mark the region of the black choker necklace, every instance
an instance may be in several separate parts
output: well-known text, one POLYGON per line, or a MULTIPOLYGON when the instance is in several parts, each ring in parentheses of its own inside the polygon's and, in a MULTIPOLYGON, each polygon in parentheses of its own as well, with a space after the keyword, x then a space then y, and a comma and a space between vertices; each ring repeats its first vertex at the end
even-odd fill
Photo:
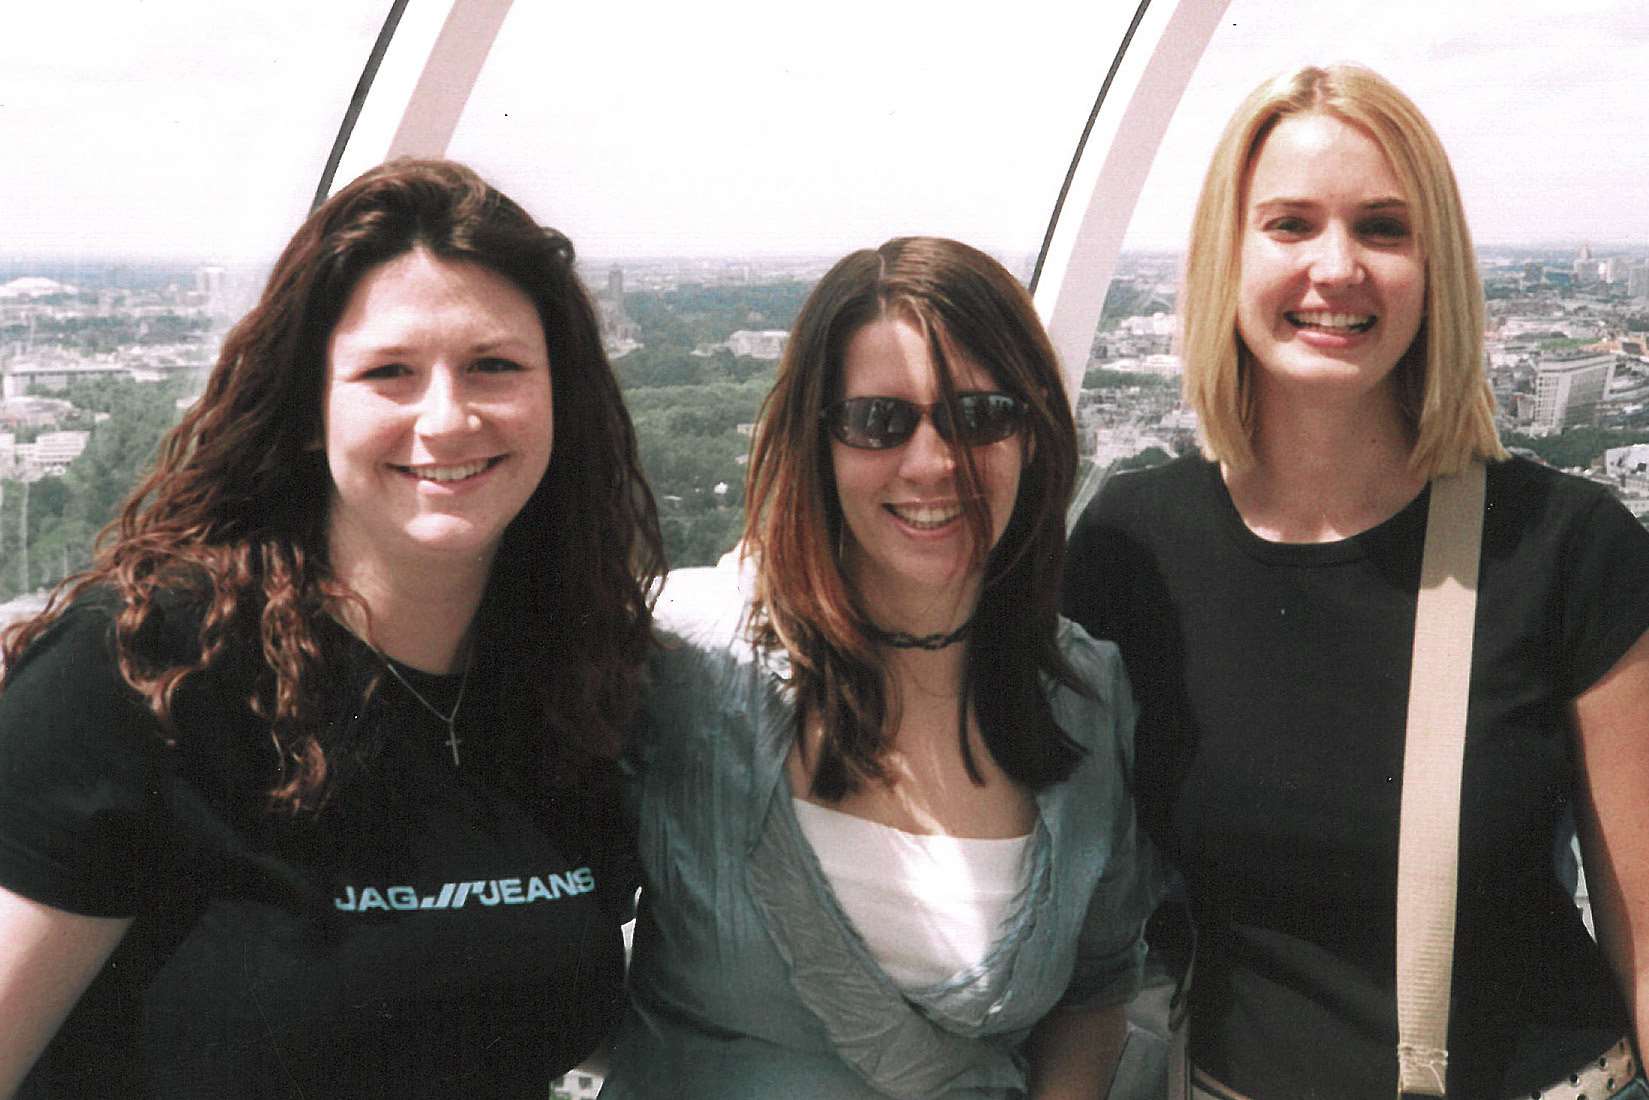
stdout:
POLYGON ((930 651, 942 650, 961 640, 970 630, 972 623, 971 619, 951 633, 937 633, 917 636, 901 631, 884 631, 872 625, 868 627, 870 635, 878 642, 893 648, 904 649, 918 649, 930 651))

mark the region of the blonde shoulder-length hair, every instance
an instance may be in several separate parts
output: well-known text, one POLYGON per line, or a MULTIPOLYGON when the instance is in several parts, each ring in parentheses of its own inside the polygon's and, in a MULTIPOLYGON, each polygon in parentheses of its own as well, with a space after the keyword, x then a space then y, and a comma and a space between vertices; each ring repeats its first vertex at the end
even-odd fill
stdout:
POLYGON ((1254 463, 1255 414, 1251 357, 1236 331, 1245 191, 1250 169, 1264 141, 1282 118, 1324 113, 1360 127, 1378 144, 1405 190, 1426 272, 1425 312, 1418 334, 1396 369, 1400 406, 1412 438, 1410 469, 1427 478, 1457 472, 1474 458, 1499 459, 1506 455, 1494 426, 1494 402, 1483 365, 1484 304, 1475 255, 1453 172, 1437 135, 1412 101, 1379 74, 1359 65, 1342 64, 1325 67, 1304 67, 1264 82, 1242 102, 1222 134, 1205 177, 1194 215, 1179 306, 1185 398, 1200 418, 1203 451, 1208 458, 1239 470, 1254 463))

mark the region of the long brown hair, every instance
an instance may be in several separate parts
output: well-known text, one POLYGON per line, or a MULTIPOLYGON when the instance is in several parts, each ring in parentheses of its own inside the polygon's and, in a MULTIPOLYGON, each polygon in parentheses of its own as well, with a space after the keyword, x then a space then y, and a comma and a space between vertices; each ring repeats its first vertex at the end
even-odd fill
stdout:
POLYGON ((1054 353, 1026 291, 996 260, 958 241, 912 236, 850 254, 832 267, 804 302, 758 420, 747 475, 744 545, 758 572, 750 626, 757 647, 788 653, 797 700, 797 732, 815 715, 824 729, 810 784, 814 794, 834 802, 867 780, 886 781, 883 759, 899 716, 867 613, 845 573, 839 554, 844 525, 822 413, 841 394, 845 347, 861 327, 886 316, 908 318, 926 333, 943 403, 955 413, 956 390, 951 360, 959 354, 982 367, 1003 391, 1025 402, 1029 410, 1021 440, 1023 465, 1013 514, 995 548, 990 545, 991 522, 970 451, 953 443, 959 487, 984 583, 968 636, 959 737, 969 776, 981 783, 966 736, 968 714, 976 716, 987 750, 1008 775, 1035 790, 1069 775, 1081 751, 1055 722, 1042 685, 1043 676, 1083 691, 1057 646, 1057 603, 1065 539, 1064 515, 1073 485, 1077 451, 1074 425, 1054 353))
POLYGON ((618 754, 650 635, 651 604, 664 564, 653 501, 639 469, 633 430, 604 353, 593 308, 574 271, 574 248, 466 167, 443 161, 399 160, 365 173, 315 210, 284 249, 255 308, 229 332, 202 395, 163 440, 154 470, 134 489, 100 539, 93 566, 57 585, 43 613, 0 634, 0 658, 8 669, 73 600, 95 587, 116 596, 115 643, 120 673, 174 738, 173 700, 179 684, 191 675, 255 653, 258 671, 248 704, 270 724, 281 765, 270 803, 291 810, 316 808, 328 795, 329 751, 322 713, 324 669, 337 655, 327 625, 355 595, 330 575, 325 529, 330 479, 318 440, 328 339, 355 285, 372 268, 419 247, 444 260, 479 264, 512 281, 537 307, 552 362, 554 448, 545 477, 505 533, 495 559, 485 607, 504 607, 528 628, 509 632, 509 658, 535 695, 554 780, 568 782, 618 754), (198 654, 181 664, 158 661, 140 637, 167 601, 182 592, 202 606, 198 654))

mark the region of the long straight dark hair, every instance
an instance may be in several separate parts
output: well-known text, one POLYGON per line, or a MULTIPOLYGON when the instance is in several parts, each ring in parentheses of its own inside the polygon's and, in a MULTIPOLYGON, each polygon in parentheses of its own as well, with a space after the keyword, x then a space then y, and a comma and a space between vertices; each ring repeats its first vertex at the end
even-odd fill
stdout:
POLYGON ((528 691, 542 726, 546 780, 571 783, 618 754, 651 632, 651 604, 664 563, 654 506, 639 467, 633 430, 603 348, 593 308, 575 273, 573 246, 468 169, 452 162, 401 160, 372 170, 335 194, 305 221, 279 258, 257 306, 229 332, 202 396, 163 441, 155 468, 128 497, 89 570, 60 583, 43 613, 0 634, 0 656, 9 670, 72 600, 94 587, 112 591, 117 603, 115 637, 120 672, 173 737, 173 696, 183 679, 234 658, 258 668, 248 705, 269 723, 281 761, 270 803, 291 810, 315 808, 325 800, 331 763, 325 709, 331 619, 356 596, 330 575, 325 537, 330 475, 318 450, 327 343, 353 289, 370 269, 415 249, 488 268, 518 286, 538 309, 552 365, 554 447, 545 477, 505 533, 494 562, 486 606, 506 606, 528 629, 505 631, 505 659, 528 691), (181 664, 158 660, 142 637, 165 601, 183 593, 202 606, 199 652, 181 664))
POLYGON ((963 505, 984 583, 969 634, 959 732, 963 757, 972 780, 982 783, 965 731, 973 713, 992 759, 1015 780, 1035 790, 1069 776, 1082 751, 1054 721, 1043 678, 1086 692, 1057 647, 1057 605, 1065 539, 1064 519, 1077 459, 1075 428, 1054 352, 1026 291, 997 261, 965 244, 940 238, 909 237, 850 254, 832 267, 804 303, 756 426, 747 476, 745 546, 757 569, 750 628, 756 646, 788 654, 797 701, 797 733, 816 715, 823 731, 809 789, 833 802, 870 780, 887 781, 884 758, 899 717, 869 619, 838 557, 844 522, 835 487, 829 440, 820 415, 840 395, 846 346, 861 327, 882 318, 907 318, 926 333, 943 403, 955 413, 954 357, 961 356, 983 368, 1003 391, 1024 401, 1029 411, 1020 441, 1023 464, 1014 511, 999 542, 991 549, 992 524, 970 450, 953 443, 963 505))

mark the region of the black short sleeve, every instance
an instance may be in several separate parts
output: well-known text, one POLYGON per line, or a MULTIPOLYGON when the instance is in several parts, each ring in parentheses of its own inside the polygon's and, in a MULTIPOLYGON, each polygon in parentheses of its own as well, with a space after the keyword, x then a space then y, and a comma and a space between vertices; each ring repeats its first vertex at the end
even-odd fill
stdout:
POLYGON ((68 911, 98 916, 132 916, 166 842, 157 807, 156 764, 165 747, 156 721, 119 677, 112 652, 112 621, 106 610, 84 605, 73 608, 36 640, 11 673, 0 699, 0 885, 31 899, 68 911))
POLYGON ((1560 625, 1564 686, 1570 698, 1583 693, 1609 670, 1649 626, 1649 560, 1649 529, 1645 529, 1621 504, 1600 490, 1588 507, 1580 513, 1560 558, 1565 575, 1560 625))

